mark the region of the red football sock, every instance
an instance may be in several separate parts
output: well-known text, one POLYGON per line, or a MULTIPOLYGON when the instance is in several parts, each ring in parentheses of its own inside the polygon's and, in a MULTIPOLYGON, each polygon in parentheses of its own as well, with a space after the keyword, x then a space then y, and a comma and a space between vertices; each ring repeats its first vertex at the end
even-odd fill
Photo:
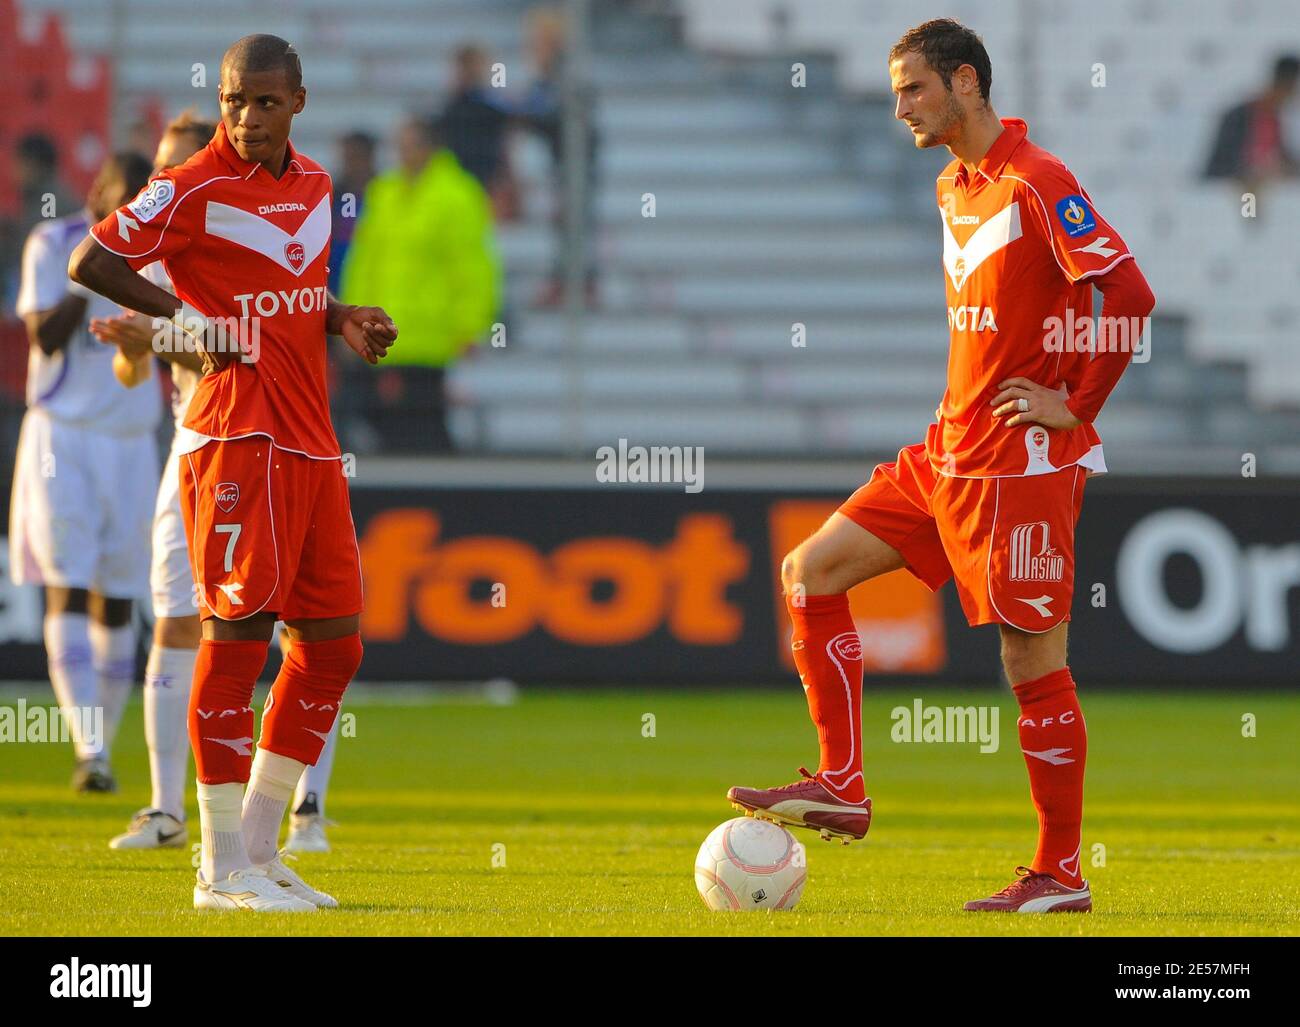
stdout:
POLYGON ((263 716, 259 748, 312 765, 316 763, 336 719, 343 694, 360 664, 363 649, 359 633, 340 638, 313 642, 292 642, 268 697, 263 716))
POLYGON ((862 665, 860 640, 853 621, 846 594, 807 596, 799 606, 787 595, 787 606, 794 628, 792 646, 794 660, 806 693, 810 714, 817 728, 821 754, 817 777, 836 796, 850 802, 864 801, 865 785, 862 769, 861 720, 862 665))
POLYGON ((1012 687, 1022 710, 1018 722, 1019 736, 1029 775, 1032 798, 1039 817, 1039 835, 1037 851, 1031 868, 1051 875, 1069 887, 1080 887, 1081 825, 1087 744, 1086 727, 1069 667, 1012 687))
POLYGON ((196 658, 190 699, 188 724, 198 780, 205 784, 247 783, 251 771, 254 716, 251 704, 255 682, 265 663, 268 647, 266 641, 222 641, 202 639, 196 658))

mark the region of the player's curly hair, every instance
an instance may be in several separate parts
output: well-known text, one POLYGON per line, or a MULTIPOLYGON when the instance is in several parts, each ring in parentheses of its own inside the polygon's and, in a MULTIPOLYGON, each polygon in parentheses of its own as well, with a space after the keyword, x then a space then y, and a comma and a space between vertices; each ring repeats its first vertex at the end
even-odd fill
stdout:
POLYGON ((909 52, 919 53, 930 67, 938 74, 950 92, 952 75, 963 65, 969 65, 975 70, 981 96, 986 104, 989 100, 992 76, 991 62, 981 38, 971 29, 952 19, 945 18, 931 20, 909 29, 890 50, 888 57, 890 63, 909 52))

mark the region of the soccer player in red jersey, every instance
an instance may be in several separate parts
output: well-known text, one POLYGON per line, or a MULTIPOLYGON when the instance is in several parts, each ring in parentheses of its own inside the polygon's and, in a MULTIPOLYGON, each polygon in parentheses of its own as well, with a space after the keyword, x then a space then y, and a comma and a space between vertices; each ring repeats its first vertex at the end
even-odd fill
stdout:
POLYGON ((1155 300, 1127 247, 1061 160, 1029 141, 1024 121, 999 118, 990 105, 991 64, 979 36, 951 19, 926 22, 905 34, 888 55, 897 118, 907 123, 919 148, 945 145, 954 157, 937 180, 950 339, 947 388, 924 442, 904 448, 783 561, 782 578, 794 630, 792 648, 821 746, 820 768, 797 783, 771 789, 732 788, 731 802, 756 816, 815 829, 846 841, 864 837, 870 824, 861 753, 862 652, 845 593, 857 583, 904 566, 933 590, 952 577, 970 625, 999 624, 1003 665, 1020 708, 1018 730, 1039 822, 1037 854, 1011 885, 989 898, 966 903, 968 911, 1090 911, 1092 895, 1079 867, 1086 732, 1067 658, 1066 637, 1074 574, 1074 533, 1087 475, 1105 470, 1100 441, 1092 423, 1129 362, 1137 331, 1124 336, 1107 326, 1141 325, 1155 300), (1078 326, 1094 326, 1092 287, 1102 291, 1105 315, 1090 347, 1078 326))
POLYGON ((329 414, 326 380, 326 334, 337 334, 370 364, 383 358, 398 332, 381 308, 340 305, 326 290, 332 186, 327 173, 288 142, 292 120, 306 105, 298 54, 283 38, 254 34, 237 41, 223 57, 219 93, 221 123, 210 143, 181 166, 160 172, 133 200, 99 223, 69 261, 70 277, 120 304, 160 320, 159 344, 197 343, 207 372, 196 388, 180 442, 180 495, 203 630, 191 697, 189 727, 196 762, 202 845, 195 908, 303 912, 338 904, 285 867, 276 846, 286 805, 305 767, 317 761, 363 653, 358 624, 363 599, 358 551, 340 455, 329 414), (254 757, 252 697, 277 617, 284 620, 293 643, 268 697, 254 757), (178 295, 174 296, 136 272, 161 259, 178 295))

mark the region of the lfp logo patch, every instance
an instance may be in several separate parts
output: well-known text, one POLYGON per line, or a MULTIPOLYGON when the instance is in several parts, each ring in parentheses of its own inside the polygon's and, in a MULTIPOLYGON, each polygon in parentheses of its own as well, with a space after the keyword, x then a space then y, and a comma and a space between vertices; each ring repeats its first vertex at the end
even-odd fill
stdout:
POLYGON ((1067 234, 1072 237, 1092 231, 1096 226, 1095 218, 1087 201, 1081 195, 1075 194, 1066 197, 1059 201, 1056 207, 1057 216, 1067 234))

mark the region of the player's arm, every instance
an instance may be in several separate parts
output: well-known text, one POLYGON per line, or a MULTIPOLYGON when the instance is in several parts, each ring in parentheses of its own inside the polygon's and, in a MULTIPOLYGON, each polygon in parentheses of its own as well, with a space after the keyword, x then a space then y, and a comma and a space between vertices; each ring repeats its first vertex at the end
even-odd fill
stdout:
POLYGON ((50 356, 66 347, 81 326, 86 310, 89 293, 70 285, 64 275, 59 249, 52 244, 48 233, 37 229, 30 234, 23 248, 19 291, 15 307, 23 321, 30 344, 39 348, 45 355, 50 356))
POLYGON ((1121 236, 1096 210, 1073 176, 1061 165, 1049 165, 1035 171, 1034 183, 1026 188, 1022 202, 1029 215, 1025 222, 1046 242, 1062 275, 1071 283, 1095 284, 1102 292, 1104 321, 1094 316, 1096 349, 1075 392, 1069 395, 1017 376, 998 383, 999 393, 991 401, 995 414, 1008 427, 1034 422, 1055 429, 1071 429, 1094 420, 1130 361, 1140 331, 1131 331, 1123 346, 1104 336, 1111 325, 1141 325, 1155 306, 1155 297, 1121 236))
POLYGON ((166 363, 180 366, 200 374, 204 374, 204 364, 199 354, 192 349, 182 346, 166 346, 154 344, 161 341, 160 333, 165 327, 143 313, 127 312, 111 318, 92 318, 89 327, 93 335, 102 342, 117 346, 122 357, 133 364, 155 355, 166 363))
POLYGON ((155 347, 160 354, 178 352, 193 349, 205 374, 219 371, 236 359, 238 348, 223 345, 224 340, 211 341, 215 338, 202 315, 185 307, 181 300, 134 270, 125 258, 104 248, 92 235, 81 243, 70 258, 67 274, 73 281, 127 308, 155 318, 159 330, 169 321, 189 339, 155 347))
POLYGON ((29 342, 40 349, 48 357, 61 350, 66 346, 81 324, 86 311, 87 301, 84 296, 68 293, 51 308, 27 314, 23 319, 29 342))
POLYGON ((1038 423, 1050 428, 1070 429, 1094 421, 1129 364, 1141 328, 1130 329, 1125 345, 1117 345, 1106 336, 1109 325, 1143 325, 1155 306, 1155 297, 1134 259, 1127 259, 1093 280, 1103 296, 1102 311, 1096 322, 1101 326, 1096 333, 1096 350, 1075 392, 1067 396, 1018 376, 999 383, 1000 393, 991 401, 996 417, 1010 417, 1005 423, 1008 428, 1027 423, 1038 423), (1019 412, 1018 400, 1027 399, 1031 409, 1027 412, 1019 412))
POLYGON ((385 355, 397 336, 399 330, 382 308, 373 306, 361 306, 341 303, 331 295, 327 299, 326 314, 326 333, 332 335, 340 335, 351 349, 371 364, 377 364, 385 355))

